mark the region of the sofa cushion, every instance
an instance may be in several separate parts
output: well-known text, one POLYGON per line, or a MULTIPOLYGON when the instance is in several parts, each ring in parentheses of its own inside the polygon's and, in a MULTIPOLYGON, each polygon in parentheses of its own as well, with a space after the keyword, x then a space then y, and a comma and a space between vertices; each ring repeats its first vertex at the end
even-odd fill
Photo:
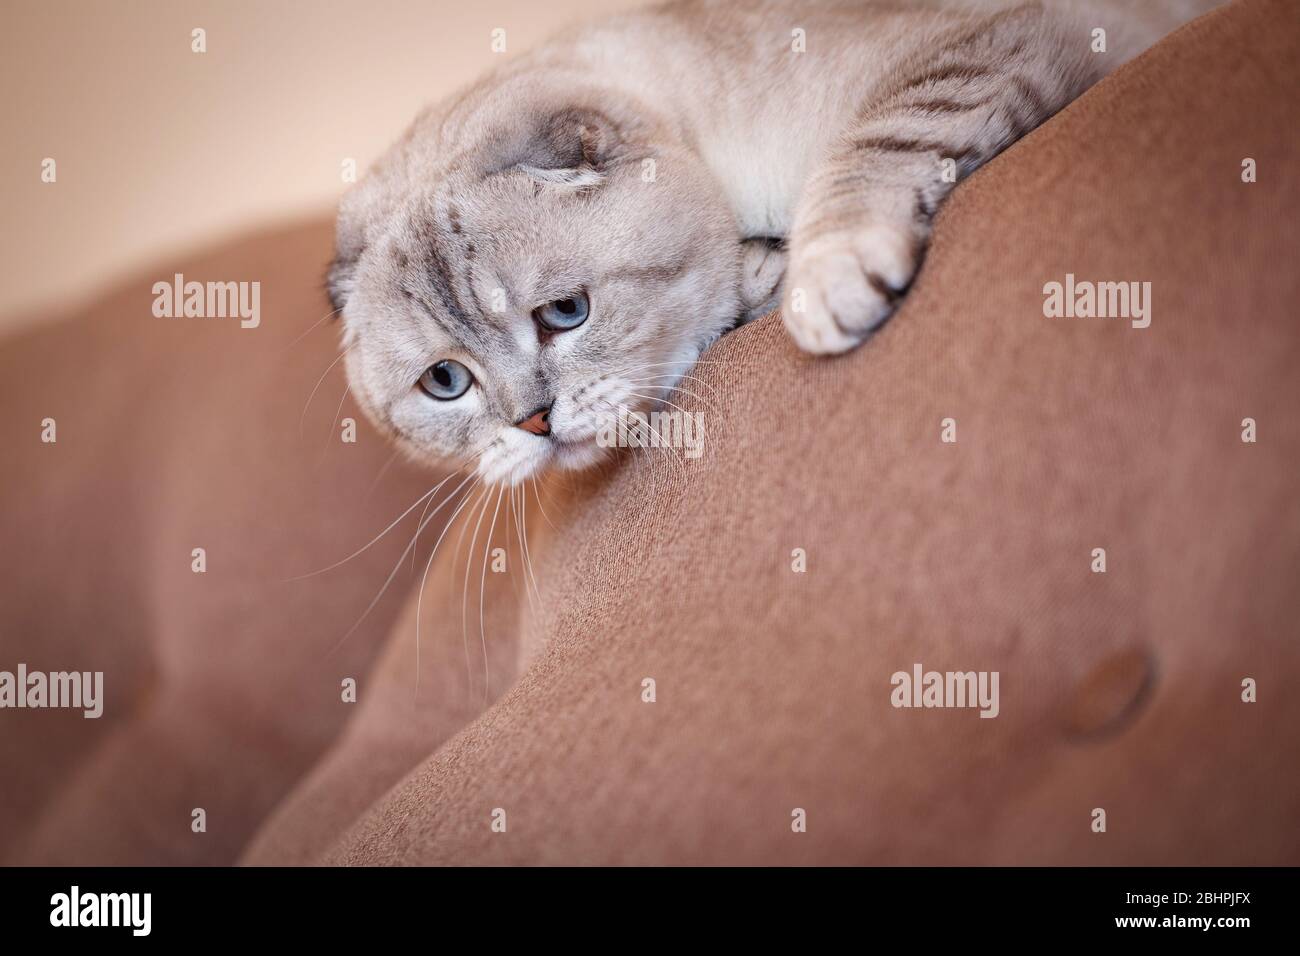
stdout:
MULTIPOLYGON (((899 314, 860 351, 830 362, 798 355, 773 316, 726 337, 709 352, 681 402, 711 426, 698 461, 652 450, 567 492, 558 483, 531 555, 540 595, 483 623, 486 647, 519 646, 531 663, 503 699, 444 745, 431 748, 319 858, 336 863, 1294 863, 1298 752, 1295 649, 1300 513, 1293 490, 1300 445, 1296 270, 1298 190, 1287 166, 1297 144, 1290 103, 1300 75, 1300 44, 1286 3, 1241 3, 1193 23, 1123 69, 962 185, 941 215, 925 267, 899 314), (914 669, 1000 674, 1000 712, 893 707, 894 674, 914 669), (1149 283, 1149 318, 1048 317, 1046 286, 1075 281, 1149 283), (1258 682, 1258 702, 1242 702, 1244 679, 1258 682), (1258 441, 1242 442, 1245 418, 1257 422, 1258 441), (1244 159, 1256 161, 1258 181, 1243 182, 1244 159), (655 680, 655 702, 643 701, 644 679, 655 680), (802 808, 807 832, 791 829, 802 808)), ((382 741, 408 716, 410 623, 393 633, 407 666, 387 668, 359 732, 329 756, 324 788, 294 797, 319 820, 351 790, 388 785, 382 741)), ((259 862, 308 857, 328 839, 319 829, 295 847, 295 812, 285 809, 249 854, 259 862)), ((436 599, 425 610, 426 635, 447 623, 436 599)), ((461 652, 460 616, 452 615, 446 657, 461 652)))
POLYGON ((355 551, 441 477, 404 466, 358 416, 334 369, 302 414, 336 343, 317 284, 330 249, 327 223, 261 236, 149 270, 76 315, 0 347, 0 399, 7 506, 0 517, 7 575, 0 662, 105 671, 105 717, 31 711, 0 714, 0 794, 0 859, 46 863, 249 863, 1297 863, 1296 659, 1300 523, 1293 482, 1299 451, 1295 256, 1300 195, 1286 165, 1297 150, 1290 105, 1300 72, 1300 44, 1285 0, 1254 0, 1198 20, 1143 55, 963 184, 941 214, 928 260, 899 314, 858 352, 826 362, 797 354, 772 316, 725 337, 704 358, 678 404, 705 416, 705 452, 697 460, 649 449, 604 472, 525 488, 529 564, 516 544, 520 498, 472 498, 416 592, 439 522, 427 528, 414 565, 345 641, 409 539, 389 534, 338 570, 292 582, 355 551), (151 318, 150 284, 178 272, 200 279, 261 279, 264 320, 259 330, 151 318), (1044 315, 1045 285, 1077 282, 1150 282, 1150 322, 1044 315), (999 673, 998 711, 897 707, 895 674, 922 671, 999 673), (506 548, 508 573, 487 571, 488 543, 506 548), (333 440, 346 416, 359 418, 356 445, 333 440), (44 416, 58 419, 57 445, 35 441, 44 416), (195 546, 206 547, 208 570, 191 571, 195 546), (1258 702, 1241 701, 1244 679, 1258 682, 1258 702), (206 809, 206 833, 191 830, 192 809, 206 809), (1258 441, 1241 441, 1244 418, 1256 421, 1258 441), (1258 181, 1242 182, 1244 159, 1256 160, 1258 181), (355 677, 356 704, 339 693, 355 677))

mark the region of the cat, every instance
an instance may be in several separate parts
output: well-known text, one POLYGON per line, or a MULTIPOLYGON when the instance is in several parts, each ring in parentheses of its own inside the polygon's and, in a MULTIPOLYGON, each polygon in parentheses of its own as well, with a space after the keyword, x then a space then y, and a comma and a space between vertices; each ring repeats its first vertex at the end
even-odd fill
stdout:
POLYGON ((514 484, 547 468, 582 469, 604 458, 600 424, 620 408, 647 409, 666 401, 706 347, 730 328, 778 308, 794 343, 811 354, 835 354, 859 345, 890 315, 916 275, 936 211, 953 186, 1177 24, 1214 2, 1073 3, 677 0, 569 33, 504 65, 465 92, 425 111, 341 203, 327 289, 342 319, 347 378, 367 415, 416 459, 467 461, 488 484, 514 484))

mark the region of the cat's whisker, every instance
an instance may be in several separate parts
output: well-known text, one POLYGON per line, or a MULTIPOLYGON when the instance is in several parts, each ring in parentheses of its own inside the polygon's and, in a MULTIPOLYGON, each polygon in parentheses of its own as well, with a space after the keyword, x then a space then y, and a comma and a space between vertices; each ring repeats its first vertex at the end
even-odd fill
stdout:
MULTIPOLYGON (((665 440, 660 432, 647 420, 645 423, 656 443, 649 446, 636 446, 639 447, 656 447, 660 449, 671 450, 670 444, 665 440)), ((601 403, 608 406, 617 413, 621 407, 609 401, 601 399, 601 403)))
POLYGON ((408 515, 414 509, 427 500, 431 500, 444 485, 460 471, 458 470, 445 478, 419 498, 382 531, 361 548, 344 558, 322 569, 286 579, 286 583, 301 580, 319 575, 339 567, 358 556, 381 539, 408 515))
MULTIPOLYGON (((657 448, 666 453, 669 459, 677 466, 680 479, 685 483, 686 479, 686 468, 684 460, 673 454, 670 446, 664 439, 661 433, 646 420, 646 426, 650 431, 656 442, 648 447, 657 448)), ((617 413, 619 407, 604 399, 597 399, 600 403, 608 406, 617 413)), ((653 468, 651 472, 652 486, 652 497, 656 496, 654 485, 653 468)))
MULTIPOLYGON (((682 381, 689 381, 701 385, 709 390, 713 399, 719 398, 718 389, 711 384, 689 374, 657 373, 646 376, 639 376, 631 380, 632 387, 641 387, 664 391, 666 396, 676 392, 694 398, 703 405, 719 420, 723 420, 723 416, 719 415, 711 400, 683 386, 682 381), (672 385, 657 384, 659 379, 672 379, 672 385)), ((633 369, 622 373, 631 376, 633 369)))
POLYGON ((472 500, 474 492, 478 486, 478 476, 472 472, 468 477, 476 480, 463 495, 459 504, 444 526, 426 562, 417 596, 417 602, 415 636, 416 658, 415 694, 418 699, 420 668, 420 626, 423 595, 429 572, 443 540, 468 502, 472 500))
MULTIPOLYGON (((511 532, 513 528, 518 538, 518 517, 516 505, 516 494, 517 486, 511 485, 508 490, 510 495, 507 500, 508 508, 504 516, 505 522, 504 532, 506 539, 507 567, 506 572, 511 581, 513 593, 517 603, 518 593, 518 579, 514 573, 514 567, 510 553, 514 546, 511 542, 511 532)), ((518 556, 518 561, 522 564, 522 548, 518 556)), ((529 599, 531 603, 531 595, 527 595, 529 599)), ((526 581, 525 583, 525 591, 527 594, 526 581)))
MULTIPOLYGON (((458 565, 461 552, 469 526, 469 518, 461 528, 452 559, 453 568, 458 565)), ((477 508, 482 499, 480 497, 471 508, 471 513, 477 508)), ((478 486, 483 487, 485 495, 489 486, 480 482, 478 486)))
POLYGON ((702 358, 691 360, 676 360, 651 363, 644 363, 635 367, 652 367, 668 365, 683 365, 688 367, 692 367, 698 365, 735 365, 733 361, 707 360, 702 358))
POLYGON ((544 518, 553 531, 558 531, 546 511, 543 505, 538 487, 538 483, 534 475, 531 479, 534 491, 535 498, 542 513, 544 518))
POLYGON ((318 379, 312 390, 300 416, 300 439, 305 439, 305 417, 310 405, 323 382, 330 372, 348 353, 351 347, 341 351, 337 357, 330 363, 318 379))
POLYGON ((339 401, 326 444, 322 448, 321 453, 317 461, 316 466, 318 469, 324 462, 330 446, 330 439, 334 435, 335 429, 338 423, 342 408, 350 391, 350 383, 345 386, 344 391, 339 401))
POLYGON ((527 540, 526 511, 526 494, 524 485, 512 486, 511 495, 512 513, 515 517, 515 526, 519 547, 520 561, 527 575, 523 579, 525 593, 531 609, 535 612, 541 595, 536 592, 527 540), (530 578, 533 582, 530 589, 530 578))
MULTIPOLYGON (((657 490, 657 483, 653 461, 648 468, 651 485, 651 499, 656 501, 658 497, 657 490)), ((607 406, 611 409, 616 419, 621 407, 603 399, 597 399, 598 402, 607 406)))
MULTIPOLYGON (((402 553, 380 589, 362 614, 343 636, 330 652, 331 655, 340 648, 368 616, 386 592, 404 561, 408 550, 414 547, 415 538, 402 553)), ((441 508, 453 499, 464 483, 464 482, 443 501, 426 520, 425 524, 433 519, 441 508)))
POLYGON ((734 363, 698 359, 696 360, 677 360, 634 364, 620 367, 614 371, 631 371, 665 367, 670 367, 678 369, 683 373, 689 372, 693 368, 699 365, 717 364, 722 365, 733 365, 734 363))
MULTIPOLYGON (((700 403, 719 421, 724 417, 719 414, 716 407, 713 403, 694 393, 678 387, 671 387, 639 382, 632 382, 634 388, 645 388, 663 390, 667 395, 680 394, 693 398, 700 403)), ((629 392, 629 394, 667 405, 677 409, 687 415, 692 414, 685 409, 671 402, 667 398, 640 394, 635 392, 629 392)))
POLYGON ((426 501, 425 508, 422 512, 414 533, 410 557, 410 573, 413 577, 415 570, 415 566, 418 555, 418 538, 421 530, 424 525, 424 521, 425 515, 430 503, 426 501))
POLYGON ((642 385, 648 388, 661 389, 668 393, 678 392, 696 399, 706 405, 716 399, 720 398, 719 391, 715 386, 692 375, 677 375, 671 372, 655 373, 650 375, 633 377, 628 376, 633 385, 642 385), (681 384, 688 381, 693 385, 700 385, 709 390, 707 396, 696 393, 681 384), (671 378, 671 384, 663 384, 664 378, 671 378))
POLYGON ((362 498, 362 503, 367 502, 377 486, 400 453, 400 448, 394 450, 374 478, 362 498))
MULTIPOLYGON (((425 505, 412 540, 411 551, 411 573, 414 574, 416 560, 418 553, 418 539, 426 524, 424 517, 433 499, 430 499, 425 505)), ((445 479, 444 483, 462 472, 472 463, 472 459, 468 459, 458 467, 445 479)), ((473 472, 451 493, 453 497, 468 481, 473 476, 473 472)))
MULTIPOLYGON (((415 564, 418 553, 418 538, 426 525, 425 516, 433 499, 431 498, 426 503, 416 527, 411 544, 411 573, 414 574, 415 564)), ((467 465, 463 464, 448 476, 444 483, 464 471, 467 465)), ((454 496, 468 481, 472 474, 465 478, 449 497, 454 496)))
MULTIPOLYGON (((464 543, 466 534, 472 521, 470 517, 484 500, 490 489, 484 484, 479 475, 479 480, 474 484, 474 489, 482 488, 482 494, 473 500, 466 512, 466 519, 461 525, 455 549, 450 559, 452 572, 451 585, 453 589, 458 573, 457 568, 462 547, 464 543)), ((470 666, 467 639, 464 646, 464 653, 466 665, 467 681, 470 677, 470 666)), ((417 649, 419 641, 419 629, 417 620, 417 649)), ((426 576, 429 571, 426 566, 426 576)), ((450 614, 450 607, 446 612, 450 614)))
POLYGON ((332 317, 338 314, 342 311, 342 307, 330 311, 317 320, 283 349, 283 351, 289 351, 323 323, 332 317))
POLYGON ((502 485, 498 492, 493 512, 493 516, 485 542, 485 547, 480 578, 479 626, 484 669, 484 704, 486 705, 490 695, 490 670, 486 646, 484 618, 484 604, 486 585, 486 574, 489 554, 502 499, 505 492, 506 485, 502 485))
POLYGON ((717 387, 695 376, 687 375, 676 375, 672 373, 653 373, 643 379, 645 381, 658 381, 664 379, 674 379, 673 384, 665 386, 656 386, 676 389, 680 387, 679 383, 688 381, 709 389, 713 397, 717 397, 719 391, 717 387))
MULTIPOLYGON (((542 603, 542 598, 537 584, 531 559, 530 546, 527 533, 527 505, 526 492, 522 484, 519 489, 521 526, 522 526, 521 540, 525 567, 528 577, 525 582, 525 589, 528 589, 529 582, 531 582, 532 593, 535 597, 537 607, 542 603)), ((536 488, 535 478, 533 487, 536 488)))
POLYGON ((678 392, 696 398, 702 402, 708 402, 718 398, 718 389, 711 385, 700 380, 693 376, 680 376, 672 385, 650 384, 660 379, 674 377, 668 374, 662 375, 652 375, 645 379, 638 379, 633 381, 634 385, 646 384, 650 387, 667 390, 671 392, 678 392), (690 381, 700 383, 711 390, 711 396, 707 399, 685 388, 679 383, 683 381, 690 381))
MULTIPOLYGON (((507 558, 508 562, 515 560, 509 553, 517 547, 517 563, 522 568, 524 560, 520 524, 521 520, 517 501, 519 485, 511 485, 509 489, 508 508, 505 527, 507 558), (514 543, 510 542, 512 529, 514 533, 514 543)), ((519 576, 515 575, 515 564, 508 563, 507 571, 512 583, 513 592, 517 601, 519 576)), ((523 580, 525 595, 531 608, 533 599, 528 587, 526 576, 523 580)))
POLYGON ((482 498, 483 504, 479 510, 473 535, 470 540, 462 591, 462 635, 466 658, 467 672, 467 682, 472 693, 472 678, 469 668, 469 658, 467 630, 467 605, 468 583, 471 569, 472 557, 475 551, 477 539, 491 496, 492 487, 487 485, 482 498))
MULTIPOLYGON (((675 396, 684 395, 695 400, 702 407, 690 411, 665 397, 657 397, 630 390, 629 395, 656 402, 660 405, 681 413, 682 417, 692 419, 692 426, 698 429, 703 429, 702 416, 706 410, 712 420, 708 425, 717 427, 722 434, 727 434, 730 424, 725 416, 720 413, 714 404, 688 391, 674 389, 667 394, 675 396)), ((651 388, 657 388, 657 386, 647 386, 651 388)))
POLYGON ((638 397, 660 402, 662 404, 682 412, 685 415, 693 414, 680 406, 665 399, 657 399, 653 396, 646 395, 638 392, 629 392, 628 394, 634 397, 638 397))
POLYGON ((659 363, 650 363, 618 369, 610 374, 628 374, 665 366, 674 366, 684 363, 687 367, 680 372, 661 373, 657 377, 671 377, 675 376, 681 379, 691 379, 697 382, 702 386, 717 392, 716 386, 689 373, 698 364, 721 364, 730 365, 734 363, 705 363, 699 362, 689 363, 661 362, 659 363))

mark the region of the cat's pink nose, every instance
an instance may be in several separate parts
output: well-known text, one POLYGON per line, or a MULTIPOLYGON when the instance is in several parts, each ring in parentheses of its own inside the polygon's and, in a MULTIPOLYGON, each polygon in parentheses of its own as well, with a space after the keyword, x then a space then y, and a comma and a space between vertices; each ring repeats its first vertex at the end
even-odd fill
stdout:
POLYGON ((517 427, 536 435, 545 436, 550 434, 549 416, 550 406, 537 410, 529 416, 516 423, 517 427))

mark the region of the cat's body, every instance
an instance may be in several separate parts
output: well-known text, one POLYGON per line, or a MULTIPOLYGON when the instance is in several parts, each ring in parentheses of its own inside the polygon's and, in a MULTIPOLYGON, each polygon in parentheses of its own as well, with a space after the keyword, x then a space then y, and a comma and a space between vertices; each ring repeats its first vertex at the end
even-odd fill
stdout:
POLYGON ((783 319, 799 346, 816 354, 842 351, 861 342, 891 311, 918 269, 934 213, 953 185, 1182 20, 1215 4, 1207 0, 1144 4, 967 2, 714 2, 683 0, 582 29, 509 63, 462 95, 427 112, 344 204, 330 290, 344 311, 349 375, 369 414, 419 456, 476 458, 484 479, 514 482, 549 465, 581 468, 603 455, 595 440, 601 419, 621 406, 644 407, 663 399, 704 348, 727 328, 784 302, 783 319))
MULTIPOLYGON (((960 27, 988 37, 997 13, 1008 10, 1018 38, 1043 39, 1052 27, 1086 28, 1067 42, 1076 47, 1071 62, 1056 64, 1057 73, 1070 73, 1070 83, 1093 81, 1137 51, 1118 24, 1098 19, 1096 25, 1112 29, 1107 54, 1094 57, 1089 48, 1088 20, 1077 7, 1069 22, 1053 13, 1069 7, 1061 2, 1039 13, 1037 5, 1004 0, 896 0, 882 3, 869 0, 722 2, 679 1, 623 16, 552 41, 499 73, 496 82, 519 76, 544 84, 558 72, 580 67, 588 78, 641 99, 677 127, 716 177, 731 207, 741 236, 788 237, 795 220, 796 206, 814 168, 865 107, 943 63, 942 45, 962 35, 960 27), (1126 53, 1114 48, 1114 40, 1129 40, 1126 53), (903 76, 910 66, 918 76, 903 76)), ((972 63, 990 74, 936 81, 934 87, 968 87, 968 102, 987 95, 998 64, 977 55, 972 63)), ((1045 74, 1030 78, 1033 85, 1045 85, 1045 74)))

